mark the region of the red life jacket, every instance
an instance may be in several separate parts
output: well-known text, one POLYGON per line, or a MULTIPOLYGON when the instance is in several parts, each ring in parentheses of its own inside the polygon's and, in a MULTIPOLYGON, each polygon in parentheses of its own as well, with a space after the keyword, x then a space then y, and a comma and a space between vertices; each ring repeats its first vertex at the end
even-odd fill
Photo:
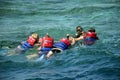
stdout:
POLYGON ((49 37, 43 37, 42 40, 42 47, 47 47, 51 48, 53 46, 54 40, 53 38, 49 37))
POLYGON ((30 45, 33 46, 34 46, 34 45, 36 41, 36 39, 31 36, 29 36, 27 40, 30 45))
POLYGON ((71 43, 67 38, 63 38, 59 41, 62 42, 63 42, 68 46, 72 45, 71 44, 71 43))
POLYGON ((84 38, 88 37, 93 38, 97 38, 96 33, 94 32, 87 32, 84 38))

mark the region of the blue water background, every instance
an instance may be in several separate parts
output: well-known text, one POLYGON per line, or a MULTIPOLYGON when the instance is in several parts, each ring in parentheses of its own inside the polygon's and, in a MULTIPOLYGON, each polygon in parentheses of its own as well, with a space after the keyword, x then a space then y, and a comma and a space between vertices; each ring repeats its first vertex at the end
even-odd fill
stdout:
POLYGON ((120 80, 120 0, 0 0, 0 80, 120 80), (42 38, 46 33, 48 33, 57 41, 68 33, 72 35, 76 34, 75 29, 77 25, 81 25, 84 29, 86 32, 90 27, 94 27, 100 39, 92 46, 81 46, 80 43, 74 46, 67 50, 53 56, 50 59, 39 62, 30 61, 25 57, 29 54, 38 52, 34 49, 31 49, 24 54, 20 55, 8 56, 3 56, 3 54, 14 48, 27 38, 30 33, 34 32, 38 33, 42 38))

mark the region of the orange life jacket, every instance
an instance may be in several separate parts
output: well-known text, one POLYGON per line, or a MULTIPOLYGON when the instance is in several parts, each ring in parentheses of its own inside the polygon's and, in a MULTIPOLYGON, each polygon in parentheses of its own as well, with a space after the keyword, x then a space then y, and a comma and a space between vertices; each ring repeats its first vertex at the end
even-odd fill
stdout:
POLYGON ((30 45, 33 46, 34 46, 34 45, 36 41, 36 39, 31 36, 29 36, 27 40, 30 45))
POLYGON ((66 38, 62 38, 60 41, 60 42, 64 42, 67 46, 70 46, 71 45, 70 41, 66 38))
POLYGON ((51 48, 53 46, 54 40, 53 38, 49 37, 45 36, 47 37, 43 37, 42 40, 42 47, 47 47, 51 48))

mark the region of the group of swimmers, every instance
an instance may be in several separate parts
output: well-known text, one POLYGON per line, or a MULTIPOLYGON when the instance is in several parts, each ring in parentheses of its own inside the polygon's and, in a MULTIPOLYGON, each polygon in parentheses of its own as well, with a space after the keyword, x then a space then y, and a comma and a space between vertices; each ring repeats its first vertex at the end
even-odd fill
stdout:
POLYGON ((81 26, 77 26, 76 29, 77 34, 74 36, 73 37, 68 34, 67 34, 65 38, 63 38, 56 42, 54 41, 54 37, 53 39, 47 32, 46 36, 45 36, 41 38, 38 37, 40 36, 36 33, 34 33, 28 37, 28 39, 24 42, 23 42, 18 46, 17 47, 15 50, 16 53, 23 53, 27 50, 34 47, 35 44, 39 46, 38 49, 37 47, 38 53, 36 54, 37 53, 29 55, 26 57, 29 59, 36 57, 39 57, 44 54, 46 58, 48 58, 55 53, 57 53, 67 49, 71 46, 75 44, 76 44, 76 42, 83 40, 83 44, 86 45, 91 45, 95 43, 95 41, 99 39, 97 36, 96 32, 94 28, 90 28, 86 33, 81 26))

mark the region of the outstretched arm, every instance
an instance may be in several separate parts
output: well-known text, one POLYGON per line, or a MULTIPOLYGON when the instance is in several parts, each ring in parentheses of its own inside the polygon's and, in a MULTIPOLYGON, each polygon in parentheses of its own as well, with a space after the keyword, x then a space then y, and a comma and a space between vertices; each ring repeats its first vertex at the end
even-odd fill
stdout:
POLYGON ((75 41, 79 41, 84 39, 84 36, 80 36, 79 38, 75 38, 75 41))

